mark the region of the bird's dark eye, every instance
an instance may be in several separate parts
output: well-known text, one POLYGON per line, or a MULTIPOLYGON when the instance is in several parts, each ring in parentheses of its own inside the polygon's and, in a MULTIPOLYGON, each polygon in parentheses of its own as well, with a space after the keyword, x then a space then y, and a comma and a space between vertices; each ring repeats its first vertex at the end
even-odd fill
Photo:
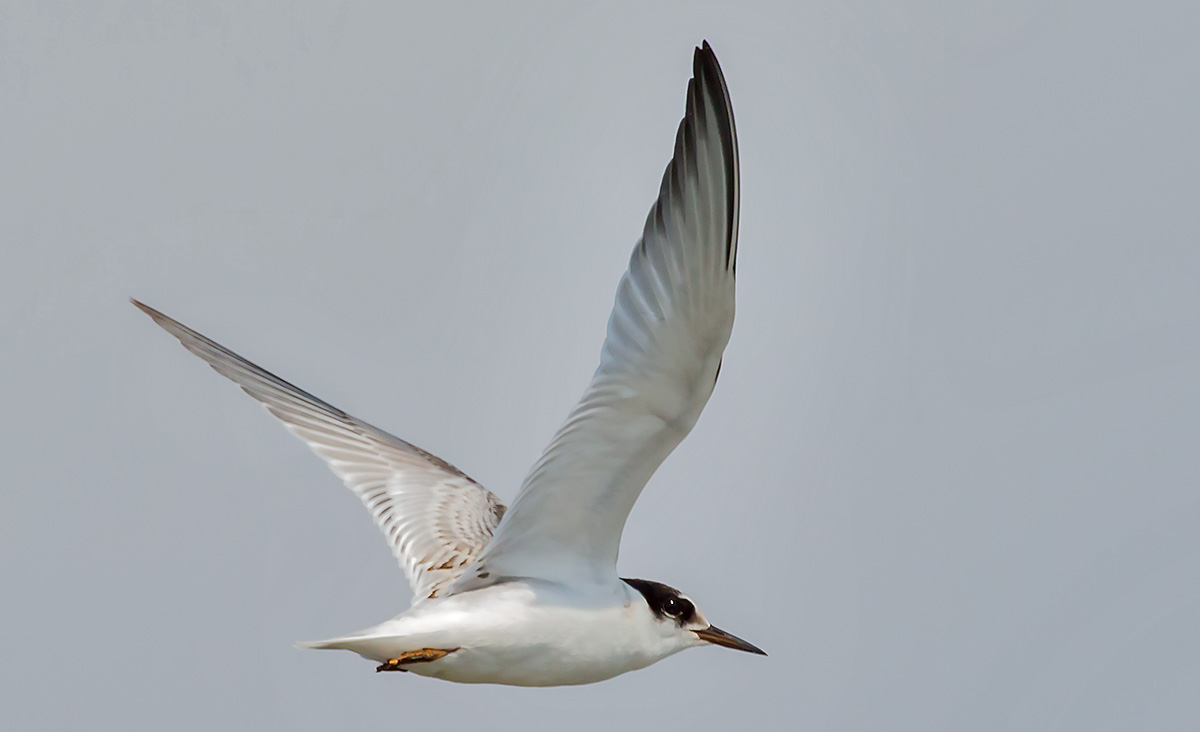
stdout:
POLYGON ((697 616, 696 609, 692 602, 684 597, 675 589, 663 584, 646 580, 622 578, 624 582, 642 595, 647 606, 659 620, 670 618, 681 627, 696 620, 697 616))
POLYGON ((663 603, 662 609, 664 613, 672 617, 685 619, 691 616, 694 611, 694 607, 691 602, 685 599, 677 597, 668 597, 663 603))

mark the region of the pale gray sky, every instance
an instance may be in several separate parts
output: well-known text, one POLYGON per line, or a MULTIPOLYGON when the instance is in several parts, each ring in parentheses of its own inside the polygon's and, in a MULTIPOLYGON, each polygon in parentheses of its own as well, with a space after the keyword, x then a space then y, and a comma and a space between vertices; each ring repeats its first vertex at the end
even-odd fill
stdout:
POLYGON ((1009 2, 572 4, 50 3, 28 1, 0 5, 0 320, 7 506, 0 514, 3 593, 0 694, 7 729, 180 729, 452 729, 1193 730, 1200 726, 1200 281, 1198 12, 1192 3, 1009 2), (709 38, 723 64, 737 115, 743 173, 738 318, 717 391, 695 431, 657 474, 630 519, 619 564, 624 574, 666 581, 695 597, 713 621, 767 649, 769 658, 704 648, 597 686, 543 690, 460 686, 374 670, 353 654, 294 651, 292 642, 364 628, 406 607, 407 585, 362 507, 300 442, 126 303, 133 294, 339 406, 448 459, 508 500, 596 365, 610 301, 671 152, 695 44, 709 38))

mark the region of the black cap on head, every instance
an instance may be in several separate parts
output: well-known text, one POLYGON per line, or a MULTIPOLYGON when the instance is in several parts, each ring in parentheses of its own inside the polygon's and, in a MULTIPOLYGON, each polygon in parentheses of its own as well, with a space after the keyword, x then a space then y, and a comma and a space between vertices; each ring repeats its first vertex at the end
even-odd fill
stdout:
POLYGON ((664 584, 648 580, 621 578, 624 582, 640 592, 655 615, 664 620, 670 619, 682 627, 693 621, 696 616, 696 610, 694 604, 682 596, 678 590, 664 584))

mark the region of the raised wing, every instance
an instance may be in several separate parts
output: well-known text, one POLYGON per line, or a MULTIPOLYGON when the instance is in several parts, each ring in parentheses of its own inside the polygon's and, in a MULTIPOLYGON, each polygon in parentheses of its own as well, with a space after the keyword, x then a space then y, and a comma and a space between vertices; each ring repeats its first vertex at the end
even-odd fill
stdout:
POLYGON ((527 478, 518 497, 476 564, 448 589, 452 593, 511 577, 534 577, 570 583, 612 581, 621 534, 629 512, 652 473, 690 431, 713 390, 734 318, 735 268, 738 219, 738 159, 733 114, 723 76, 707 41, 694 55, 694 76, 688 86, 686 114, 677 132, 674 155, 665 172, 660 191, 618 290, 597 372, 583 396, 527 478))
POLYGON ((496 497, 449 463, 356 418, 281 379, 204 336, 135 299, 133 303, 219 373, 227 377, 260 402, 329 465, 330 469, 360 498, 387 539, 393 553, 409 580, 416 601, 436 596, 473 561, 490 539, 506 509, 496 497))

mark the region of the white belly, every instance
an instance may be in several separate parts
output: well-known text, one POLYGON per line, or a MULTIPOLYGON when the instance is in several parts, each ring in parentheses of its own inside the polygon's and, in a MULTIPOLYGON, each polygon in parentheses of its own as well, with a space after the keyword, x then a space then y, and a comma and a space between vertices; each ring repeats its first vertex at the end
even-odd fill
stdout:
POLYGON ((406 652, 426 648, 455 650, 437 661, 410 664, 407 668, 411 673, 463 683, 489 683, 526 686, 578 685, 604 680, 628 671, 643 668, 684 648, 671 638, 662 635, 644 604, 620 588, 584 602, 572 594, 569 598, 552 587, 539 587, 513 582, 419 604, 403 614, 368 631, 321 644, 316 647, 347 649, 380 663, 406 652))

